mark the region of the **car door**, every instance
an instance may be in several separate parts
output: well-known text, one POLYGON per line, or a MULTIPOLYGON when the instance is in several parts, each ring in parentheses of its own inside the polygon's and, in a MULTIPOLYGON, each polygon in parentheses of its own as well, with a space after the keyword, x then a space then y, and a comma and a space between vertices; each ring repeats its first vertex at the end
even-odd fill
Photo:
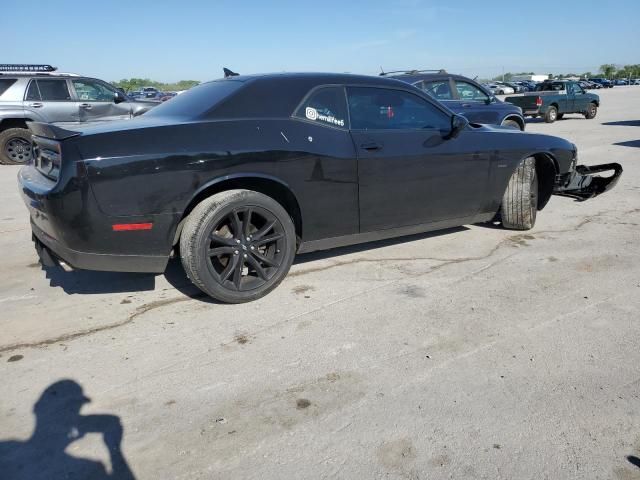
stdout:
POLYGON ((451 114, 427 99, 405 90, 387 88, 352 86, 347 88, 351 133, 358 157, 360 228, 362 232, 429 223, 473 215, 478 212, 487 188, 489 165, 488 155, 479 152, 477 146, 469 142, 464 132, 456 138, 447 140, 445 136, 450 132, 451 114))
POLYGON ((589 103, 585 92, 580 85, 576 83, 577 84, 572 84, 572 95, 571 112, 579 112, 586 111, 589 103))
POLYGON ((116 103, 115 100, 117 92, 115 88, 110 86, 105 83, 95 79, 80 78, 71 80, 78 101, 79 115, 80 121, 84 122, 88 122, 100 120, 110 120, 127 119, 131 117, 131 105, 127 102, 116 103))
POLYGON ((486 124, 500 124, 502 119, 499 112, 491 102, 496 102, 483 89, 469 82, 455 78, 454 83, 454 95, 459 103, 461 112, 470 122, 486 124))
POLYGON ((63 79, 38 78, 31 80, 26 90, 24 107, 26 111, 33 110, 47 122, 52 123, 77 123, 79 120, 79 115, 77 102, 72 98, 67 80, 63 79))

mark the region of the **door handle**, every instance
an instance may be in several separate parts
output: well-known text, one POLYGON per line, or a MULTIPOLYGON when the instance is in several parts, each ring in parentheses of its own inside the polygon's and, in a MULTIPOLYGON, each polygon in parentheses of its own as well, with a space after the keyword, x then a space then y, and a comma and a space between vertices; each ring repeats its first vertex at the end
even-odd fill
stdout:
POLYGON ((80 107, 86 110, 90 110, 92 107, 92 105, 87 103, 82 103, 84 104, 80 104, 80 107))
POLYGON ((364 143, 360 145, 361 148, 368 151, 376 151, 381 149, 382 147, 381 145, 375 142, 371 142, 367 143, 364 143))
POLYGON ((471 104, 465 103, 467 104, 462 104, 462 107, 464 107, 468 108, 472 106, 471 104))
POLYGON ((42 103, 36 102, 34 103, 29 104, 31 107, 36 108, 40 108, 44 105, 42 103))

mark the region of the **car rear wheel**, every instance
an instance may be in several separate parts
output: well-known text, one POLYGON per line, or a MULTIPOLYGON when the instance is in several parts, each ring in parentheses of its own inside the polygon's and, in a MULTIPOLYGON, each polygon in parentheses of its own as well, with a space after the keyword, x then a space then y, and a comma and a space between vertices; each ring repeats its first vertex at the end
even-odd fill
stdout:
POLYGON ((522 161, 512 175, 510 179, 503 197, 500 211, 500 215, 503 226, 508 229, 521 230, 527 230, 533 228, 536 218, 538 202, 538 181, 535 166, 535 158, 529 157, 522 161))
POLYGON ((597 113, 597 105, 594 103, 590 103, 590 104, 585 114, 585 118, 588 119, 592 119, 596 117, 597 113))
POLYGON ((28 129, 20 128, 10 128, 0 133, 0 163, 10 165, 16 165, 25 164, 29 162, 31 158, 31 134, 28 129))
POLYGON ((227 303, 242 303, 260 298, 275 288, 284 278, 288 272, 295 256, 296 242, 295 228, 290 217, 283 207, 272 198, 257 192, 246 190, 232 190, 213 195, 197 205, 187 218, 180 239, 180 250, 183 266, 190 280, 204 292, 216 300, 227 303))
POLYGON ((544 119, 546 123, 551 123, 555 122, 558 117, 558 113, 556 107, 552 106, 550 106, 546 111, 544 119))
POLYGON ((516 121, 511 119, 505 119, 502 123, 501 125, 506 127, 513 128, 518 130, 522 130, 522 128, 520 124, 516 121))

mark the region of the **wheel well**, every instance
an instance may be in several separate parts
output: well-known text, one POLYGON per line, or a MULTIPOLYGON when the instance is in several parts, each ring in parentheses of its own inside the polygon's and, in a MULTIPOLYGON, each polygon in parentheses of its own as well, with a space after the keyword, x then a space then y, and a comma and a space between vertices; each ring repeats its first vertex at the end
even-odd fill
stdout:
POLYGON ((302 218, 300 208, 297 200, 291 191, 288 187, 274 180, 258 177, 241 177, 226 180, 209 186, 201 191, 192 199, 183 213, 174 238, 174 246, 178 242, 184 221, 191 211, 203 200, 219 192, 236 189, 243 189, 256 191, 272 198, 282 205, 284 209, 288 212, 294 224, 297 237, 302 239, 302 218))
POLYGON ((0 121, 0 132, 12 128, 21 128, 28 129, 26 122, 29 119, 17 118, 8 118, 0 121))
POLYGON ((541 210, 545 207, 552 195, 555 182, 555 177, 557 173, 557 166, 555 160, 547 154, 541 153, 533 155, 535 159, 536 176, 538 177, 538 210, 541 210))
POLYGON ((595 104, 597 108, 598 106, 599 108, 599 102, 597 100, 593 100, 589 103, 595 104))
POLYGON ((556 108, 557 111, 559 109, 558 104, 554 103, 550 104, 550 106, 552 106, 556 108))
POLYGON ((521 130, 524 130, 525 126, 524 120, 518 116, 514 115, 510 116, 508 116, 503 119, 503 123, 506 120, 512 120, 516 122, 517 122, 520 127, 521 130))

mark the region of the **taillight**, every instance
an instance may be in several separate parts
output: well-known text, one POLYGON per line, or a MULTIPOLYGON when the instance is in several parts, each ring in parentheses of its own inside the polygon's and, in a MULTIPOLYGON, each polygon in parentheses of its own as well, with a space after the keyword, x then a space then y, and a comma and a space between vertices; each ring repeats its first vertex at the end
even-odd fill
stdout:
POLYGON ((61 150, 60 143, 54 140, 34 136, 34 138, 32 153, 34 165, 38 171, 50 179, 57 180, 59 176, 61 164, 61 150))
POLYGON ((542 106, 543 102, 543 101, 542 97, 538 96, 536 99, 536 106, 538 107, 542 106))

